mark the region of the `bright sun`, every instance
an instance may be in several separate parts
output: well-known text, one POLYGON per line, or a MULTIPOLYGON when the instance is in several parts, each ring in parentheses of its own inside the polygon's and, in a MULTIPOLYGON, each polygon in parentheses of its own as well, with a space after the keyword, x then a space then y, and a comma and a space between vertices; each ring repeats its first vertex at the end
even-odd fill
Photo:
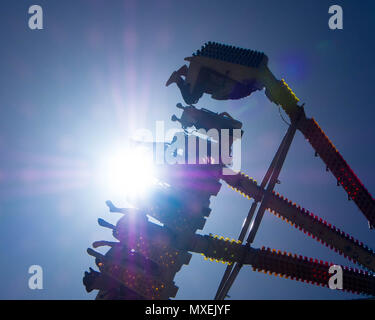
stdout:
POLYGON ((152 153, 144 147, 138 146, 138 147, 127 149, 112 155, 105 161, 101 172, 105 181, 104 180, 105 186, 110 193, 122 194, 128 198, 132 198, 147 192, 147 189, 153 185, 156 181, 152 153))

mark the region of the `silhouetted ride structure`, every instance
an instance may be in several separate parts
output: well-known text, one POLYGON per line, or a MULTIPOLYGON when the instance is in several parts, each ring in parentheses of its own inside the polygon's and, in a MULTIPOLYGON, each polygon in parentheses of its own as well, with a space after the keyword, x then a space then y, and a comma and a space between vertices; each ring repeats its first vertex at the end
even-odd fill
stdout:
MULTIPOLYGON (((290 125, 263 179, 260 184, 241 172, 223 173, 223 169, 232 170, 220 159, 215 159, 213 152, 215 143, 221 145, 221 141, 208 141, 207 156, 203 159, 196 155, 196 164, 188 163, 188 154, 184 153, 185 163, 159 165, 158 170, 162 179, 149 194, 134 204, 135 209, 120 209, 107 200, 109 211, 123 213, 122 217, 115 226, 99 218, 100 226, 112 229, 116 242, 102 241, 94 242, 93 247, 106 246, 111 247, 104 255, 88 248, 88 253, 94 257, 99 271, 85 272, 83 282, 88 292, 98 289, 97 299, 169 299, 175 297, 178 289, 173 279, 183 265, 189 264, 191 253, 201 253, 207 259, 228 264, 215 296, 217 300, 224 300, 243 265, 250 265, 253 270, 327 287, 330 276, 329 269, 333 264, 319 260, 264 247, 255 249, 251 246, 266 210, 362 267, 358 269, 343 266, 343 290, 359 294, 375 296, 375 252, 365 245, 318 216, 275 192, 274 188, 296 131, 300 131, 326 165, 326 169, 334 175, 338 186, 342 186, 350 200, 354 202, 367 220, 371 229, 375 226, 375 201, 338 151, 313 118, 307 118, 303 107, 298 104, 299 100, 283 79, 278 81, 268 68, 268 58, 264 53, 216 43, 208 42, 192 56, 184 59, 190 63, 172 74, 166 85, 176 83, 187 106, 177 105, 183 112, 180 119, 173 115, 172 120, 179 121, 185 130, 184 139, 192 135, 186 128, 205 129, 230 129, 229 149, 233 147, 235 130, 241 130, 243 124, 226 113, 218 114, 205 109, 199 109, 194 106, 205 92, 218 100, 239 99, 249 96, 252 92, 265 89, 266 96, 285 111, 290 119, 290 125), (237 240, 211 235, 200 235, 195 232, 203 228, 210 213, 210 197, 218 195, 222 181, 253 202, 237 240), (148 221, 147 214, 161 223, 157 224, 148 221)), ((203 137, 195 137, 200 142, 203 137)))

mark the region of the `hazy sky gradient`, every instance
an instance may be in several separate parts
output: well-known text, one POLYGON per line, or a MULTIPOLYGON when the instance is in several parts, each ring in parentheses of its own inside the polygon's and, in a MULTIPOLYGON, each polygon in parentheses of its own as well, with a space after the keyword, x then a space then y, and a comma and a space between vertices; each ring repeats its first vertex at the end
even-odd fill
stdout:
MULTIPOLYGON (((85 252, 94 240, 112 240, 111 233, 96 225, 97 218, 101 217, 113 223, 120 217, 106 212, 105 200, 113 199, 97 180, 97 163, 138 128, 154 129, 156 120, 165 120, 168 126, 175 126, 169 119, 173 113, 180 114, 175 105, 183 100, 176 86, 164 87, 169 75, 183 64, 183 60, 207 41, 214 41, 266 52, 270 68, 278 78, 284 77, 304 105, 307 115, 315 118, 371 193, 375 192, 374 151, 374 99, 375 1, 212 1, 182 1, 56 0, 18 1, 2 0, 1 5, 0 33, 2 45, 0 51, 0 299, 93 299, 96 293, 87 294, 82 283, 83 272, 95 263, 85 252), (328 28, 328 7, 333 4, 341 4, 344 11, 344 30, 334 32, 328 28), (34 264, 42 265, 44 272, 44 291, 28 290, 28 267, 34 264), (28 28, 28 7, 35 3, 44 8, 44 30, 33 31, 28 28)), ((364 242, 375 249, 375 231, 369 232, 366 220, 342 189, 337 187, 335 178, 325 171, 325 164, 314 156, 314 151, 298 131, 282 172, 277 191, 364 242)), ((242 171, 255 178, 261 180, 287 128, 280 117, 278 109, 260 92, 239 101, 219 102, 204 96, 197 106, 220 112, 226 111, 244 123, 242 171)), ((229 293, 233 299, 341 299, 359 297, 323 288, 253 272, 245 266, 229 293)), ((254 247, 267 246, 345 265, 351 265, 347 260, 266 212, 255 242, 254 247)), ((176 299, 213 299, 225 265, 204 261, 201 255, 194 255, 189 266, 184 266, 175 279, 180 288, 176 299)), ((203 231, 236 238, 251 203, 223 185, 221 192, 212 202, 213 211, 203 231)))

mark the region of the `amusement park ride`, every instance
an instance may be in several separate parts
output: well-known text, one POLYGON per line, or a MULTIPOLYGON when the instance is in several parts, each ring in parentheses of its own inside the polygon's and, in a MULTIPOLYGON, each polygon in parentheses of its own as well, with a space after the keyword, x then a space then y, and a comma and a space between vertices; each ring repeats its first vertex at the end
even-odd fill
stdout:
MULTIPOLYGON (((181 118, 173 116, 172 120, 179 121, 184 129, 191 127, 198 129, 228 129, 231 133, 242 127, 242 123, 230 117, 227 113, 219 114, 193 107, 204 93, 208 93, 215 99, 222 100, 243 98, 255 91, 265 89, 266 96, 277 105, 281 106, 290 119, 291 123, 260 185, 243 173, 223 174, 223 162, 209 160, 205 163, 164 165, 159 168, 163 179, 152 189, 151 193, 135 203, 134 208, 122 209, 107 201, 110 212, 123 213, 122 217, 115 226, 99 218, 99 225, 112 229, 117 242, 99 241, 93 243, 93 247, 109 246, 107 253, 103 255, 91 249, 87 252, 94 257, 99 272, 92 269, 84 275, 83 281, 87 291, 98 290, 97 299, 167 299, 175 297, 178 289, 173 280, 182 265, 190 263, 191 252, 203 254, 208 259, 226 263, 227 267, 215 296, 216 300, 224 300, 243 265, 250 265, 255 270, 317 285, 328 287, 329 269, 332 263, 267 248, 252 248, 252 244, 264 214, 267 210, 296 228, 352 261, 360 265, 364 269, 343 268, 343 290, 371 296, 375 296, 375 253, 361 242, 274 191, 282 167, 296 131, 300 131, 336 179, 369 222, 370 229, 375 227, 375 201, 314 119, 306 117, 303 106, 298 105, 299 100, 283 79, 278 81, 268 68, 268 57, 263 53, 216 43, 208 42, 192 56, 184 59, 190 63, 172 74, 166 85, 176 82, 187 106, 178 105, 183 111, 181 118), (200 235, 195 232, 203 228, 210 213, 210 197, 217 195, 221 187, 220 179, 247 198, 253 200, 250 210, 237 240, 210 235, 200 235), (150 222, 146 215, 158 220, 160 225, 150 222)), ((209 145, 207 160, 211 158, 212 141, 209 145)), ((233 133, 229 140, 230 147, 235 139, 233 133)), ((185 130, 185 137, 191 135, 185 130)))

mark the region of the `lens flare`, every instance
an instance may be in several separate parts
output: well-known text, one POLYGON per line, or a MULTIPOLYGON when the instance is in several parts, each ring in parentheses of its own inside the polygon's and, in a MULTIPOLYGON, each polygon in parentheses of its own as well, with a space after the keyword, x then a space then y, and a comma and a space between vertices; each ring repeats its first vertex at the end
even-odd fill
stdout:
POLYGON ((147 148, 137 147, 118 152, 107 158, 104 164, 101 175, 103 176, 105 186, 110 194, 120 194, 129 198, 133 198, 146 193, 151 186, 156 183, 155 173, 152 153, 147 148))

